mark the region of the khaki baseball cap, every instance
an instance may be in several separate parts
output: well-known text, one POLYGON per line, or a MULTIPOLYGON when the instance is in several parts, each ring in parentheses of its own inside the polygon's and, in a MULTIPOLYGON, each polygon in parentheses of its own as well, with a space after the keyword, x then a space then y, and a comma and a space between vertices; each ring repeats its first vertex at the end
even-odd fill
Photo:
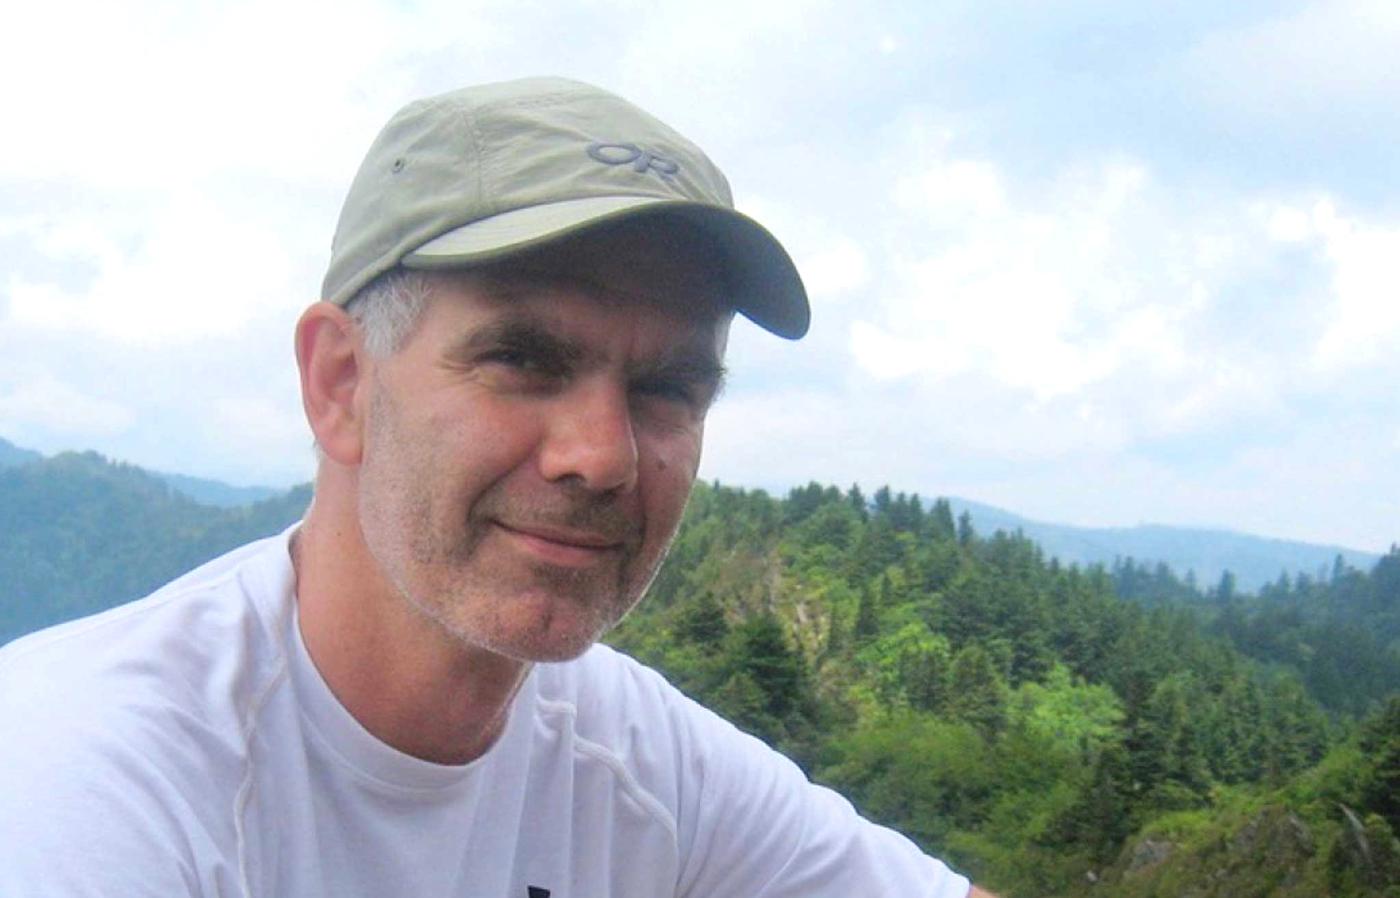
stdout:
POLYGON ((352 184, 339 219, 322 296, 342 306, 372 279, 398 265, 413 269, 465 268, 498 261, 619 221, 644 217, 662 231, 680 221, 693 226, 675 228, 678 235, 704 234, 726 262, 723 279, 736 310, 772 333, 794 340, 807 332, 810 314, 805 288, 789 255, 764 227, 735 210, 726 178, 697 146, 641 109, 599 88, 561 78, 536 78, 472 87, 414 102, 396 113, 373 143, 352 184))

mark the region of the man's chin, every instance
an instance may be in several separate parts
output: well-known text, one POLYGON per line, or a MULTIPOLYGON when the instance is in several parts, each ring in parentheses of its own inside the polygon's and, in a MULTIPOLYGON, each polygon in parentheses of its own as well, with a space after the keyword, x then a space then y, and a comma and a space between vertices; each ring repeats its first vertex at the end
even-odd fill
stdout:
POLYGON ((496 654, 525 664, 542 663, 556 663, 572 661, 582 656, 597 642, 597 638, 549 635, 542 634, 500 640, 482 647, 496 654))
MULTIPOLYGON (((493 632, 476 635, 485 639, 471 640, 497 654, 527 663, 551 663, 568 661, 578 658, 597 642, 614 623, 611 619, 600 619, 596 611, 586 606, 554 597, 520 601, 507 618, 498 620, 493 632)), ((464 634, 470 641, 472 636, 464 634)))

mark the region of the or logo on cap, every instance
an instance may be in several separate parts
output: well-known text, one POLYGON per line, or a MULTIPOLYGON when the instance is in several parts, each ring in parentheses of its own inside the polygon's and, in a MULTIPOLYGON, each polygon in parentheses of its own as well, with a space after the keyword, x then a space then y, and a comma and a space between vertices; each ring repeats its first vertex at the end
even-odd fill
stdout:
POLYGON ((671 159, 656 154, 630 143, 612 143, 594 142, 587 147, 587 154, 596 161, 612 166, 629 165, 638 173, 653 171, 666 179, 679 172, 679 165, 671 159))

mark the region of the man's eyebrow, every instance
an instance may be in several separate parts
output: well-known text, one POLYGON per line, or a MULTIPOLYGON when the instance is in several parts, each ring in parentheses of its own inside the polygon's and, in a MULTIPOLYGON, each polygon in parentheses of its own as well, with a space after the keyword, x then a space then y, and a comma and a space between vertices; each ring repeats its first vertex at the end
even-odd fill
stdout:
POLYGON ((467 360, 483 350, 503 347, 531 353, 568 365, 577 365, 585 356, 584 349, 574 342, 563 338, 535 319, 525 316, 509 315, 483 325, 463 335, 449 346, 447 357, 457 360, 467 360))
POLYGON ((686 383, 701 385, 713 390, 715 395, 722 391, 727 375, 727 367, 714 355, 713 350, 697 347, 685 347, 659 359, 639 365, 633 373, 635 377, 672 379, 686 383))

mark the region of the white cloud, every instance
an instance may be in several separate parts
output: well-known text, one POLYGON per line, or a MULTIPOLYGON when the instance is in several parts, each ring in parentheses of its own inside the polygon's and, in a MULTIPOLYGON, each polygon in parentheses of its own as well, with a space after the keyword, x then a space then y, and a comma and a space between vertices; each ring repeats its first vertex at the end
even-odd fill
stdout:
POLYGON ((1306 248, 1325 261, 1329 276, 1325 292, 1317 297, 1321 330, 1310 357, 1317 372, 1330 373, 1400 360, 1400 304, 1396 284, 1400 282, 1400 223, 1364 219, 1360 214, 1343 214, 1332 197, 1322 194, 1301 202, 1259 203, 1253 211, 1254 218, 1265 222, 1269 236, 1280 243, 1306 248))
POLYGON ((97 271, 91 282, 77 289, 11 275, 4 290, 9 300, 9 317, 15 325, 46 330, 68 330, 126 343, 151 344, 237 333, 251 319, 294 303, 303 304, 313 289, 290 251, 303 248, 265 224, 236 220, 231 204, 217 202, 211 194, 191 191, 169 196, 164 206, 147 210, 139 236, 132 237, 120 226, 114 234, 84 220, 39 222, 31 231, 37 249, 53 260, 89 264, 97 271))
POLYGON ((314 179, 353 163, 356 150, 346 148, 379 118, 376 99, 403 87, 393 56, 424 31, 411 28, 407 14, 391 5, 353 0, 341 4, 318 0, 183 4, 135 0, 107 2, 25 4, 11 12, 0 40, 0 91, 9 121, 43 140, 10 140, 0 161, 0 178, 62 178, 110 188, 162 189, 216 171, 262 169, 314 179))
POLYGON ((921 218, 942 224, 958 225, 996 215, 1004 210, 1005 199, 1001 176, 994 164, 981 160, 952 159, 926 168, 919 173, 901 178, 896 184, 893 198, 896 205, 921 218))
POLYGON ((1307 210, 1281 205, 1268 213, 1267 228, 1270 238, 1285 243, 1300 243, 1308 239, 1313 231, 1307 210))
POLYGON ((126 406, 118 402, 89 395, 66 383, 48 376, 0 389, 0 430, 9 433, 18 433, 33 428, 68 437, 91 439, 103 438, 126 431, 134 423, 134 415, 126 406))
POLYGON ((969 361, 965 356, 954 352, 941 353, 932 345, 890 333, 866 321, 858 320, 851 325, 851 350, 858 364, 877 379, 884 380, 902 379, 921 372, 937 377, 952 375, 965 368, 969 361))
POLYGON ((220 397, 213 402, 203 426, 211 432, 223 435, 212 467, 237 467, 242 474, 241 480, 250 483, 282 482, 309 479, 313 471, 312 436, 300 408, 292 402, 273 400, 263 396, 244 395, 220 397))
POLYGON ((1043 199, 1011 196, 997 167, 986 160, 925 159, 924 169, 898 182, 891 198, 902 213, 888 232, 897 254, 885 261, 893 283, 879 308, 880 320, 859 321, 852 332, 852 350, 859 364, 878 377, 898 377, 920 372, 936 379, 963 373, 982 373, 1040 400, 1072 394, 1113 375, 1128 361, 1171 367, 1181 359, 1178 336, 1171 331, 1180 289, 1172 280, 1157 284, 1155 291, 1141 292, 1123 273, 1132 230, 1142 216, 1148 177, 1140 165, 1112 161, 1091 172, 1069 172, 1043 199), (1149 323, 1157 328, 1149 340, 1143 332, 1149 323))
POLYGON ((1384 354, 1393 362, 1400 354, 1400 271, 1400 226, 1375 226, 1338 215, 1330 203, 1322 200, 1314 210, 1314 226, 1325 244, 1327 256, 1333 266, 1331 319, 1316 348, 1315 361, 1324 370, 1363 365, 1384 354))
POLYGON ((878 380, 938 383, 961 377, 985 378, 1038 404, 1078 398, 1127 434, 1127 444, 1233 427, 1243 416, 1288 415, 1290 393, 1311 380, 1310 361, 1324 369, 1371 365, 1384 356, 1400 357, 1400 304, 1394 301, 1400 230, 1340 214, 1326 197, 1303 202, 1262 201, 1240 194, 1191 195, 1158 182, 1145 163, 1118 158, 1076 168, 1040 184, 1013 184, 994 163, 948 157, 949 138, 922 140, 924 170, 899 181, 891 200, 901 213, 873 241, 892 250, 871 263, 883 275, 876 303, 864 304, 850 331, 849 348, 858 367, 878 380))
POLYGON ((1273 410, 1276 406, 1275 385, 1269 381, 1269 374, 1229 360, 1219 360, 1200 377, 1190 382, 1185 389, 1158 402, 1156 434, 1167 435, 1193 432, 1216 421, 1227 420, 1240 409, 1249 409, 1256 414, 1273 410))
POLYGON ((1275 18, 1252 22, 1207 36, 1187 57, 1187 66, 1205 103, 1227 107, 1236 114, 1259 118, 1315 123, 1318 116, 1349 115, 1366 108, 1382 111, 1393 108, 1400 95, 1400 68, 1395 65, 1396 46, 1400 46, 1400 6, 1387 0, 1325 0, 1285 9, 1275 18))
POLYGON ((839 237, 815 252, 803 256, 797 263, 803 279, 814 302, 841 302, 869 284, 870 276, 868 255, 859 243, 848 237, 839 237))

